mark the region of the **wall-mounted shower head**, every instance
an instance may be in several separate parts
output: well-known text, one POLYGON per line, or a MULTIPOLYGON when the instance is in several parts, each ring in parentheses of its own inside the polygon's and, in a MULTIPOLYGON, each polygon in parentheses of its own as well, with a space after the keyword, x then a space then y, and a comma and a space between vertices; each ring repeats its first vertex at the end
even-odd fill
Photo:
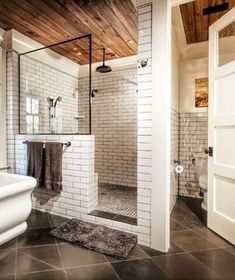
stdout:
POLYGON ((62 97, 60 96, 58 97, 57 98, 55 102, 54 107, 55 108, 57 104, 57 102, 61 102, 62 101, 62 97))

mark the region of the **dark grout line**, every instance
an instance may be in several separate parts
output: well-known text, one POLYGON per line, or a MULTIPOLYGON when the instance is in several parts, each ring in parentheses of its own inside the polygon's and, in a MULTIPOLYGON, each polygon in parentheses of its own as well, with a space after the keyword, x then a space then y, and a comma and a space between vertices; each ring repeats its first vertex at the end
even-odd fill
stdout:
POLYGON ((50 264, 44 261, 30 255, 26 253, 22 252, 20 253, 31 258, 39 262, 49 266, 56 270, 60 269, 60 268, 50 264))
POLYGON ((118 259, 111 261, 109 261, 110 264, 117 263, 128 262, 138 260, 151 259, 151 257, 149 256, 145 256, 147 257, 141 257, 130 259, 126 259, 120 260, 122 259, 118 259))
POLYGON ((107 262, 98 263, 90 264, 83 265, 71 266, 64 268, 66 270, 78 268, 89 267, 100 266, 109 264, 108 260, 107 262))
MULTIPOLYGON (((49 272, 60 271, 64 271, 64 269, 49 269, 45 270, 35 271, 23 273, 16 274, 19 275, 26 275, 40 273, 49 272)), ((45 280, 49 280, 51 279, 47 279, 45 280)))
MULTIPOLYGON (((55 243, 51 243, 49 244, 35 245, 21 246, 20 245, 17 249, 31 248, 32 246, 33 248, 40 247, 50 246, 54 246, 57 244, 55 243)), ((67 244, 67 242, 60 242, 62 243, 58 243, 61 244, 67 244)))
POLYGON ((169 277, 169 280, 172 279, 173 280, 169 275, 167 272, 168 271, 166 271, 159 266, 153 259, 152 257, 151 260, 160 270, 161 271, 167 276, 168 279, 169 277))
MULTIPOLYGON (((219 276, 218 280, 221 279, 221 280, 224 279, 220 277, 220 273, 219 275, 218 273, 214 271, 215 270, 211 268, 204 263, 200 260, 198 259, 189 252, 188 252, 190 256, 192 256, 194 259, 195 260, 200 264, 204 266, 203 267, 209 270, 219 276)), ((207 249, 206 249, 202 251, 207 251, 207 249)))
POLYGON ((114 273, 117 277, 119 280, 121 280, 121 279, 118 274, 110 262, 109 265, 114 273))
POLYGON ((16 280, 17 268, 18 261, 17 263, 18 255, 18 250, 16 247, 15 258, 15 262, 14 275, 14 279, 16 280))

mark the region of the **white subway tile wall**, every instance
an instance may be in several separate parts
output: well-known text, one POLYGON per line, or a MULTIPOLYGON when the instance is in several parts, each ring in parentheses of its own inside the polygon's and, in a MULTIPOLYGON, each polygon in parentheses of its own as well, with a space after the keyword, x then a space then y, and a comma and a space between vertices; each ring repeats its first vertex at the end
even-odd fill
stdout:
MULTIPOLYGON (((99 175, 99 182, 131 187, 137 187, 137 68, 135 69, 124 69, 106 74, 94 74, 92 78, 92 88, 98 91, 92 101, 92 132, 95 136, 95 170, 99 175)), ((79 78, 79 94, 85 98, 88 86, 88 77, 79 78)), ((82 128, 85 120, 81 119, 79 122, 82 128)))
POLYGON ((199 195, 200 191, 197 173, 196 175, 195 165, 192 164, 192 160, 196 154, 204 152, 208 145, 208 113, 180 113, 180 145, 179 149, 180 153, 179 157, 182 164, 184 168, 184 172, 180 175, 179 180, 179 194, 185 196, 200 197, 199 195))

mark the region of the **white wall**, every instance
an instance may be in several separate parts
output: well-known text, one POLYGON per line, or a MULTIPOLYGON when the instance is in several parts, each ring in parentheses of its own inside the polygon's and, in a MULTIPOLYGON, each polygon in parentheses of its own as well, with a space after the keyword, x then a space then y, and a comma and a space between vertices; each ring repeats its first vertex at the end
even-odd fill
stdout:
POLYGON ((180 85, 179 83, 180 92, 179 99, 180 97, 179 108, 180 113, 199 112, 208 112, 207 108, 196 108, 195 105, 195 79, 208 77, 208 58, 198 58, 200 59, 196 59, 184 61, 180 61, 179 75, 180 79, 180 85))
POLYGON ((175 109, 177 112, 179 109, 179 52, 177 48, 177 46, 173 37, 172 40, 172 67, 171 72, 172 76, 171 83, 171 107, 175 109))

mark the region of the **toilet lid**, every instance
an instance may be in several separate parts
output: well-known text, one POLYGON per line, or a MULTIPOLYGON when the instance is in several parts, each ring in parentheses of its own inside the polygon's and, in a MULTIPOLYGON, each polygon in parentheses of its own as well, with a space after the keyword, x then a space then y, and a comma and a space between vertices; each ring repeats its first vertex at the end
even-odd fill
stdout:
POLYGON ((199 178, 199 183, 203 184, 207 184, 207 175, 201 175, 199 178))

